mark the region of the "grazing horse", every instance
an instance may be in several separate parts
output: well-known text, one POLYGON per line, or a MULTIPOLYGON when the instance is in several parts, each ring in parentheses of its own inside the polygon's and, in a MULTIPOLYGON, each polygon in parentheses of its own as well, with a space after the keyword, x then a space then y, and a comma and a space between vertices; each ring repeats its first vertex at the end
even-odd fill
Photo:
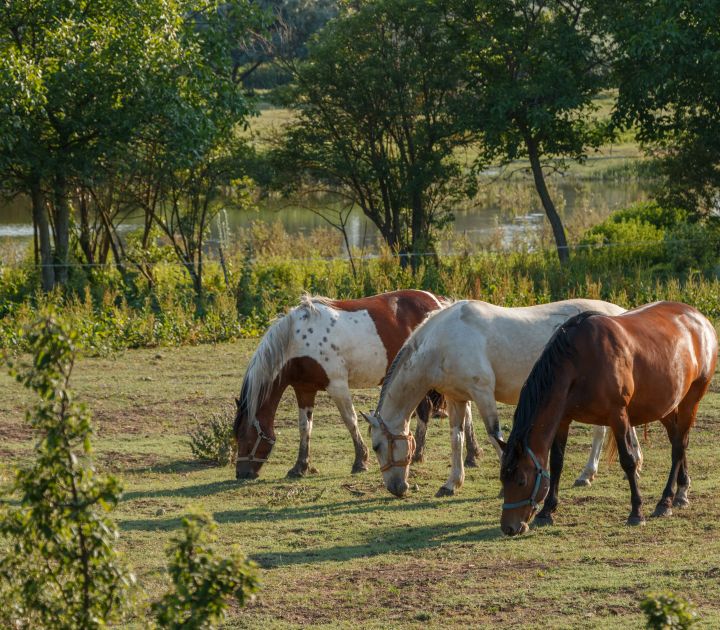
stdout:
MULTIPOLYGON (((428 390, 434 389, 444 395, 447 401, 451 432, 452 466, 449 477, 436 496, 451 496, 464 482, 462 455, 464 418, 466 423, 471 419, 470 400, 475 402, 483 418, 487 432, 499 455, 501 435, 496 401, 511 404, 517 403, 522 385, 555 329, 572 316, 589 309, 612 314, 622 313, 625 309, 610 303, 594 300, 577 299, 528 307, 506 308, 479 301, 460 301, 432 315, 414 331, 397 355, 385 379, 376 411, 364 416, 371 425, 372 445, 377 454, 387 489, 399 497, 407 492, 411 444, 409 433, 409 415, 428 390)), ((596 472, 605 429, 601 427, 594 435, 591 457, 583 473, 582 485, 587 485, 596 472)))
MULTIPOLYGON (((255 478, 269 455, 275 441, 274 424, 275 413, 283 392, 289 386, 294 389, 299 410, 300 445, 297 460, 287 476, 303 476, 309 471, 309 443, 313 425, 313 408, 317 391, 326 390, 337 406, 354 442, 355 456, 352 472, 367 470, 367 449, 360 435, 350 393, 350 388, 366 388, 380 384, 397 352, 411 332, 432 311, 443 307, 447 302, 426 291, 402 290, 355 300, 337 300, 305 296, 299 305, 273 324, 264 336, 251 360, 244 378, 234 426, 234 433, 237 444, 236 478, 255 478)), ((418 410, 419 437, 423 436, 431 405, 425 399, 418 410)))
POLYGON ((715 370, 718 347, 716 331, 703 315, 689 305, 673 302, 657 302, 614 317, 588 311, 571 318, 552 337, 525 383, 515 412, 514 425, 504 452, 501 470, 505 500, 500 527, 508 536, 526 532, 530 518, 546 495, 544 505, 535 520, 537 524, 550 524, 558 502, 558 489, 569 425, 572 420, 611 427, 617 443, 620 462, 629 481, 632 507, 627 523, 632 526, 644 523, 636 474, 637 454, 631 439, 631 427, 659 420, 665 426, 672 448, 672 462, 668 482, 652 516, 670 516, 673 506, 687 507, 690 481, 686 453, 690 429, 694 424, 699 402, 707 391, 715 370), (550 473, 545 469, 550 448, 550 473))

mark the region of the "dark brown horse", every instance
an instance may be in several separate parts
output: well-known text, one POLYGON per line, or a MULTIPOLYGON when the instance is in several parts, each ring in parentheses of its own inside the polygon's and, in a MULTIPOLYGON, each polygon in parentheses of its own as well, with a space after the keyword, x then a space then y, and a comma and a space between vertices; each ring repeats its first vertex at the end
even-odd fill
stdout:
MULTIPOLYGON (((381 383, 396 354, 412 331, 431 312, 443 307, 446 302, 426 291, 402 290, 355 300, 336 300, 306 296, 299 305, 272 325, 263 338, 251 360, 243 381, 234 428, 238 454, 236 466, 236 478, 255 478, 275 443, 274 418, 281 396, 287 387, 294 388, 299 410, 300 445, 296 464, 288 471, 288 476, 303 476, 309 471, 309 441, 312 430, 314 401, 318 391, 325 389, 336 404, 353 440, 356 456, 351 472, 367 470, 368 452, 359 431, 350 393, 350 389, 373 387, 381 383)), ((418 407, 417 440, 420 454, 432 405, 427 399, 418 407)), ((472 433, 472 425, 468 424, 468 457, 473 460, 479 449, 472 433)))
POLYGON ((550 524, 558 503, 558 490, 570 420, 611 427, 616 439, 620 462, 629 480, 632 507, 627 523, 632 526, 644 523, 641 498, 636 477, 637 453, 630 436, 630 427, 658 420, 665 426, 672 448, 672 461, 668 482, 652 516, 670 516, 673 506, 688 506, 687 494, 690 483, 686 454, 690 429, 694 424, 699 402, 706 392, 715 371, 718 347, 716 332, 710 322, 694 308, 681 303, 658 302, 615 316, 586 312, 570 318, 553 336, 533 368, 522 390, 514 418, 514 425, 504 452, 501 470, 505 501, 501 521, 501 530, 510 536, 527 531, 529 520, 547 494, 542 509, 534 520, 538 524, 550 524), (545 468, 550 449, 550 474, 545 468))

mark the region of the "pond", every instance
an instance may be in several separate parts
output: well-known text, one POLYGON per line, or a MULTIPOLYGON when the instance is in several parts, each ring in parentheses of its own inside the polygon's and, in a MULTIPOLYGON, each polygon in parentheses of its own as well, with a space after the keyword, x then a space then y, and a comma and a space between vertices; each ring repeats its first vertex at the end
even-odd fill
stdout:
MULTIPOLYGON (((529 241, 541 233, 546 223, 543 211, 531 181, 527 179, 495 181, 483 186, 476 200, 454 210, 455 220, 450 228, 455 235, 464 235, 470 242, 478 245, 508 247, 529 241)), ((648 198, 652 183, 639 179, 619 179, 615 180, 564 178, 550 179, 551 193, 567 226, 575 233, 601 220, 613 211, 648 198)), ((327 227, 328 223, 320 216, 321 212, 336 209, 332 201, 313 199, 302 204, 276 200, 262 202, 256 211, 228 211, 228 221, 231 231, 249 227, 255 221, 280 222, 288 233, 309 232, 318 227, 327 227)), ((29 201, 25 198, 19 197, 9 202, 0 202, 0 239, 29 240, 33 234, 29 201)), ((356 247, 375 245, 379 236, 376 229, 357 208, 351 213, 347 228, 351 244, 356 247)), ((121 227, 121 232, 128 232, 136 228, 140 220, 131 219, 121 227)))

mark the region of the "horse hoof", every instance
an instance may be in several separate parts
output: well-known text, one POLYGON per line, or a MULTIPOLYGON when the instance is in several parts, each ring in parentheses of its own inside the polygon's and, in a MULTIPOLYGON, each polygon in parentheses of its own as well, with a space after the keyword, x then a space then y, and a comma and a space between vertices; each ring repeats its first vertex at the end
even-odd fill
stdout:
POLYGON ((288 471, 286 476, 289 478, 300 478, 304 477, 307 473, 309 469, 305 468, 294 467, 288 471))
POLYGON ((550 515, 544 516, 537 515, 533 522, 534 526, 539 527, 550 526, 554 524, 554 518, 550 515))
POLYGON ((439 490, 437 492, 435 496, 439 498, 442 497, 452 496, 456 493, 454 489, 449 489, 445 486, 441 486, 439 490))
POLYGON ((351 470, 352 475, 353 474, 357 474, 368 471, 368 468, 367 464, 363 462, 364 463, 358 463, 354 464, 351 470))
POLYGON ((641 516, 630 516, 625 523, 629 526, 644 526, 646 523, 645 518, 641 516))
POLYGON ((673 506, 678 508, 681 509, 687 508, 690 504, 688 499, 684 497, 678 497, 673 500, 673 506))
POLYGON ((667 517, 672 516, 672 508, 666 505, 658 505, 655 509, 651 516, 655 518, 667 517))
POLYGON ((592 485, 592 483, 589 479, 583 478, 577 478, 574 483, 574 487, 588 487, 592 485))
POLYGON ((471 458, 473 459, 466 459, 464 463, 464 466, 468 468, 477 468, 478 464, 475 458, 471 458))
POLYGON ((425 459, 424 454, 419 454, 415 453, 417 454, 413 457, 412 462, 414 464, 421 464, 425 462, 425 459))

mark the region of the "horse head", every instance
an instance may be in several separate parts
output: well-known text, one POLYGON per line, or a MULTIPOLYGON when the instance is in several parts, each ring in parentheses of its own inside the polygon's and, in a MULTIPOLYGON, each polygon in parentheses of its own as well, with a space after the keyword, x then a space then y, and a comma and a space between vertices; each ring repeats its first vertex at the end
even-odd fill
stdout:
POLYGON ((241 398, 236 399, 237 410, 234 426, 234 435, 237 449, 236 466, 236 479, 256 479, 262 466, 266 462, 275 443, 275 438, 272 428, 272 420, 268 421, 266 416, 265 421, 257 416, 264 416, 260 411, 251 418, 246 403, 241 393, 241 398))
POLYGON ((361 413, 370 426, 371 443, 378 459, 386 488, 395 496, 402 497, 408 492, 408 478, 410 465, 415 449, 415 440, 409 428, 407 433, 393 433, 378 412, 372 411, 368 414, 361 413))

